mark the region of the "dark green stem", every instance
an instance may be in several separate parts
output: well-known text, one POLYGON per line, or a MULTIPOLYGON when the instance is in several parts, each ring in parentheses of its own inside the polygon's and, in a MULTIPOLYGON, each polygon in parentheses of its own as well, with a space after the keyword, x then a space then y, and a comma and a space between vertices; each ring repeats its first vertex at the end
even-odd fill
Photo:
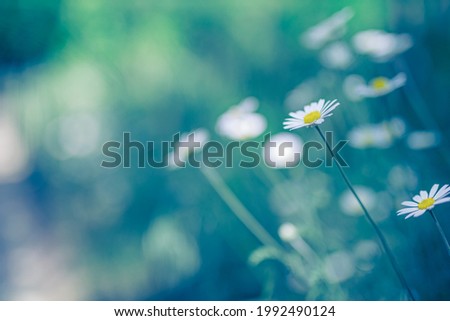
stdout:
MULTIPOLYGON (((400 282, 406 290, 411 300, 415 300, 414 296, 405 279, 384 236, 377 226, 375 222, 362 202, 352 185, 339 162, 335 161, 335 164, 336 164, 341 175, 349 189, 354 196, 361 207, 367 219, 375 231, 381 244, 382 248, 386 254, 400 282)), ((328 150, 333 158, 335 160, 335 155, 331 147, 328 143, 319 127, 316 126, 317 131, 326 145, 328 150)))
POLYGON ((211 168, 201 167, 200 169, 202 173, 214 189, 228 206, 234 214, 255 237, 264 245, 268 247, 273 247, 281 252, 285 252, 283 248, 267 231, 247 209, 225 183, 217 171, 211 168))
POLYGON ((428 210, 428 211, 433 219, 442 238, 442 239, 446 246, 449 257, 450 255, 450 245, 448 240, 437 218, 432 210, 428 210))

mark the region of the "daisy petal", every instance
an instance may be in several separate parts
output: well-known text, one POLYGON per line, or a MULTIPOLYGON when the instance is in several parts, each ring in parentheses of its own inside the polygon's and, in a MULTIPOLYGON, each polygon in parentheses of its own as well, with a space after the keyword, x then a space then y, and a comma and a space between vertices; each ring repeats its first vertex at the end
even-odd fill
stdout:
POLYGON ((438 191, 434 197, 435 200, 440 199, 438 198, 445 197, 450 192, 449 185, 447 184, 445 185, 438 191))
POLYGON ((417 202, 418 203, 419 203, 423 200, 419 195, 415 195, 413 198, 413 200, 417 202))
POLYGON ((318 104, 318 108, 321 109, 323 108, 325 101, 324 99, 320 99, 317 104, 318 104))
POLYGON ((422 215, 427 211, 425 210, 421 210, 417 212, 414 214, 414 217, 418 217, 422 215))
POLYGON ((416 207, 412 208, 405 208, 397 211, 397 215, 402 215, 410 213, 418 210, 418 208, 416 207))
POLYGON ((435 201, 434 205, 440 204, 448 202, 450 202, 450 197, 444 197, 446 198, 442 198, 436 201, 435 201))
POLYGON ((421 215, 426 211, 424 210, 418 210, 416 211, 411 213, 404 218, 407 219, 414 216, 415 217, 417 217, 421 215))
POLYGON ((423 199, 427 199, 428 197, 428 193, 427 192, 422 190, 421 192, 420 190, 420 195, 422 198, 423 199))
POLYGON ((405 219, 407 219, 414 216, 414 214, 418 212, 419 211, 414 211, 416 212, 413 212, 406 216, 405 219))
POLYGON ((405 201, 401 203, 402 205, 406 206, 417 207, 418 204, 414 202, 410 201, 405 201))
POLYGON ((284 122, 283 121, 283 125, 292 125, 303 124, 303 121, 301 120, 288 120, 284 122))
POLYGON ((432 198, 434 197, 437 191, 439 186, 438 184, 434 184, 431 189, 429 193, 429 197, 432 198))

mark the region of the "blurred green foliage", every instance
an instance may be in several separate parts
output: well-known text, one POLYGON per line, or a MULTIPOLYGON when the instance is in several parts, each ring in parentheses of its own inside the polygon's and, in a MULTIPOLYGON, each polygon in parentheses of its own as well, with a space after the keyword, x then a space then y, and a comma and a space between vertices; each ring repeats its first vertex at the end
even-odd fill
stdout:
MULTIPOLYGON (((19 141, 25 148, 27 161, 17 179, 0 181, 0 255, 5 263, 0 266, 0 299, 213 300, 284 299, 367 300, 398 300, 406 298, 385 257, 372 247, 375 235, 362 216, 345 216, 338 203, 346 188, 334 168, 276 170, 268 168, 219 168, 218 173, 259 222, 279 241, 278 228, 283 222, 293 223, 321 261, 310 267, 293 252, 286 256, 264 246, 240 223, 196 167, 175 171, 149 168, 101 169, 103 142, 122 139, 122 132, 131 132, 133 140, 159 142, 171 139, 175 133, 206 127, 214 138, 224 143, 228 142, 213 132, 218 115, 248 96, 256 96, 262 105, 258 111, 268 119, 268 132, 282 132, 282 122, 289 111, 284 103, 287 94, 302 82, 313 78, 321 97, 341 100, 342 106, 324 126, 342 140, 354 126, 401 116, 409 130, 439 130, 443 139, 439 150, 412 151, 402 141, 387 149, 345 149, 343 153, 350 166, 348 173, 355 185, 367 186, 377 194, 375 209, 381 229, 385 233, 408 280, 420 300, 449 300, 450 262, 429 217, 405 221, 394 214, 400 202, 435 183, 448 183, 448 136, 450 70, 448 56, 450 49, 449 11, 447 1, 311 1, 206 1, 3 0, 0 5, 0 115, 16 126, 19 141), (316 51, 304 49, 298 37, 310 27, 348 5, 355 13, 342 40, 348 42, 356 32, 367 29, 379 29, 412 35, 415 47, 388 63, 376 63, 360 56, 348 71, 335 71, 322 67, 316 51), (341 85, 348 74, 358 73, 368 80, 380 75, 391 77, 400 70, 408 75, 408 88, 380 98, 353 103, 344 95, 341 85), (336 283, 323 276, 332 260, 344 261, 352 266, 352 276, 336 283)), ((298 132, 304 141, 317 138, 313 130, 298 132)), ((450 231, 450 219, 442 205, 442 224, 450 231)), ((1 153, 17 150, 17 144, 1 153)))

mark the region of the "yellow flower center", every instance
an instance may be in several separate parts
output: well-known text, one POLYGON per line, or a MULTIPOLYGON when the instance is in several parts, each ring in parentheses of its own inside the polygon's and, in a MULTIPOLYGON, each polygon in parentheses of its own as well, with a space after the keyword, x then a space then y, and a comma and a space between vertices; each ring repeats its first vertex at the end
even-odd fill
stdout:
POLYGON ((304 123, 306 124, 310 124, 316 121, 321 117, 321 113, 318 111, 313 111, 304 116, 304 123))
POLYGON ((432 198, 428 198, 423 200, 418 204, 418 208, 421 210, 424 210, 428 208, 434 204, 435 202, 436 201, 432 198))
POLYGON ((383 77, 378 77, 374 79, 373 79, 371 83, 372 88, 376 90, 382 90, 387 88, 388 86, 388 79, 383 77))

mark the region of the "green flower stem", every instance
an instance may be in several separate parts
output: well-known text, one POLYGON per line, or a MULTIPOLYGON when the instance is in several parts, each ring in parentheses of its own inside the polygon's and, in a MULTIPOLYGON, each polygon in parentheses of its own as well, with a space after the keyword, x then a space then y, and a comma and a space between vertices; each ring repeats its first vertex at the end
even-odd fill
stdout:
MULTIPOLYGON (((312 256, 315 255, 315 262, 319 261, 317 255, 307 243, 300 237, 296 241, 292 242, 284 242, 289 244, 292 249, 300 255, 300 257, 304 258, 311 262, 313 261, 312 256), (307 246, 309 248, 305 251, 300 250, 300 244, 302 244, 301 248, 306 249, 307 246)), ((270 168, 266 166, 260 166, 257 168, 261 169, 261 172, 273 186, 276 186, 283 183, 289 181, 279 173, 279 169, 270 168)), ((316 218, 318 216, 312 215, 308 221, 310 224, 315 226, 314 230, 318 231, 321 240, 325 240, 325 236, 323 232, 322 223, 316 218)), ((285 194, 290 195, 287 190, 285 194)), ((326 244, 323 245, 326 247, 326 244)))
POLYGON ((313 265, 317 264, 320 260, 319 258, 314 251, 304 239, 300 236, 298 238, 290 242, 289 243, 294 250, 298 253, 299 253, 301 257, 305 258, 308 262, 309 264, 313 265))
POLYGON ((428 210, 428 211, 433 219, 442 238, 442 239, 446 246, 448 254, 450 255, 450 245, 448 240, 437 218, 432 210, 428 210))
MULTIPOLYGON (((341 175, 348 187, 351 192, 354 196, 361 207, 367 219, 372 226, 375 231, 382 246, 382 248, 386 254, 390 262, 392 267, 401 283, 406 290, 411 300, 415 300, 414 296, 405 279, 384 236, 377 226, 366 208, 357 194, 351 183, 339 163, 335 162, 341 175)), ((326 145, 332 157, 335 158, 335 156, 331 147, 326 140, 322 132, 318 126, 316 126, 317 131, 326 145)))
POLYGON ((245 207, 226 184, 217 171, 211 168, 201 167, 200 171, 208 181, 213 188, 232 211, 234 214, 247 228, 263 245, 275 248, 280 251, 285 252, 284 248, 276 241, 245 207))

